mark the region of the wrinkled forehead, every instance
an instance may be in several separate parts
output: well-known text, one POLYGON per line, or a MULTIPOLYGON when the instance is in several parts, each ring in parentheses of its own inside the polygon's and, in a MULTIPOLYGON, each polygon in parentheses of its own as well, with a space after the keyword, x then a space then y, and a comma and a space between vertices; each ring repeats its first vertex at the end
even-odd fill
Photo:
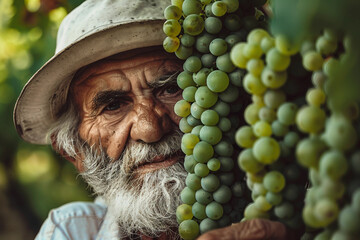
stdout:
POLYGON ((183 62, 175 57, 173 54, 166 53, 161 47, 151 47, 149 48, 144 48, 136 49, 114 55, 103 59, 88 65, 80 69, 75 75, 72 84, 78 85, 85 80, 93 76, 105 73, 111 71, 119 69, 123 70, 129 68, 136 67, 140 66, 145 68, 148 62, 159 62, 163 63, 162 67, 170 71, 181 70, 182 64, 183 62))

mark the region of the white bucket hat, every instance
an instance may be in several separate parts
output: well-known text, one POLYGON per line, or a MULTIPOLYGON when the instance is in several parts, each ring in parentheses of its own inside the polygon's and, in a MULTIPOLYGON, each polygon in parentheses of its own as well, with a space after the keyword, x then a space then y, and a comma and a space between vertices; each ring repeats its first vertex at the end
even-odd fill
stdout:
POLYGON ((65 103, 70 83, 77 70, 84 66, 109 56, 126 51, 138 48, 162 45, 165 36, 161 29, 164 21, 163 11, 170 4, 170 0, 87 0, 69 14, 63 21, 58 31, 56 53, 41 69, 37 71, 24 87, 16 103, 14 111, 14 122, 18 133, 26 141, 38 144, 50 144, 46 136, 48 130, 57 118, 59 112, 65 103))

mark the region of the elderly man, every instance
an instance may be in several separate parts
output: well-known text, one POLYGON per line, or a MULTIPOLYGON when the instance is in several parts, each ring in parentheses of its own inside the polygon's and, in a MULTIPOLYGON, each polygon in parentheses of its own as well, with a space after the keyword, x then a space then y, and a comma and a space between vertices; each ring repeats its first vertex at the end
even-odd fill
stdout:
MULTIPOLYGON (((164 8, 169 5, 170 1, 118 0, 88 0, 81 5, 66 17, 61 26, 58 34, 56 54, 29 81, 22 91, 15 108, 14 119, 18 132, 24 140, 38 144, 52 144, 53 148, 65 158, 74 164, 84 178, 99 196, 94 203, 71 203, 51 211, 36 239, 178 239, 175 208, 180 204, 179 195, 184 186, 185 172, 182 165, 183 157, 180 150, 181 135, 177 125, 180 119, 173 113, 173 106, 181 98, 181 92, 176 84, 176 75, 182 68, 182 63, 173 56, 164 52, 161 46, 164 37, 162 30, 164 8)), ((286 229, 282 224, 261 220, 255 220, 241 223, 203 235, 201 239, 285 239, 286 229)))

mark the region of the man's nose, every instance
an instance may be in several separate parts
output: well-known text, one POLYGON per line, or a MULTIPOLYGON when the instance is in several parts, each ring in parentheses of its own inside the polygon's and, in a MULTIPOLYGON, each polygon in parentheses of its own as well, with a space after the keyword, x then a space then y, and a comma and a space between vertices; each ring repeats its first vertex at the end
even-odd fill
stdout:
POLYGON ((156 102, 156 100, 151 99, 147 99, 135 104, 134 109, 136 116, 134 120, 130 134, 131 138, 136 141, 140 140, 147 143, 157 142, 166 134, 171 131, 171 120, 164 105, 161 103, 156 102))

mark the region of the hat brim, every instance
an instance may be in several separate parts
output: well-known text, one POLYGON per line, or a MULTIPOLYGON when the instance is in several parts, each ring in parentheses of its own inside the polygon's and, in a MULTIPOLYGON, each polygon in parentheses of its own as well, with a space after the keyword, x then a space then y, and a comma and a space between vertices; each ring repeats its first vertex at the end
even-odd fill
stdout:
POLYGON ((24 87, 15 105, 14 114, 14 123, 18 133, 25 140, 31 143, 40 144, 50 144, 50 140, 47 137, 47 132, 57 118, 57 114, 62 107, 66 102, 69 86, 74 75, 80 68, 96 61, 112 55, 134 49, 161 45, 165 36, 162 30, 163 20, 150 20, 142 22, 132 22, 105 29, 79 40, 60 52, 56 54, 37 71, 27 83, 24 87))

